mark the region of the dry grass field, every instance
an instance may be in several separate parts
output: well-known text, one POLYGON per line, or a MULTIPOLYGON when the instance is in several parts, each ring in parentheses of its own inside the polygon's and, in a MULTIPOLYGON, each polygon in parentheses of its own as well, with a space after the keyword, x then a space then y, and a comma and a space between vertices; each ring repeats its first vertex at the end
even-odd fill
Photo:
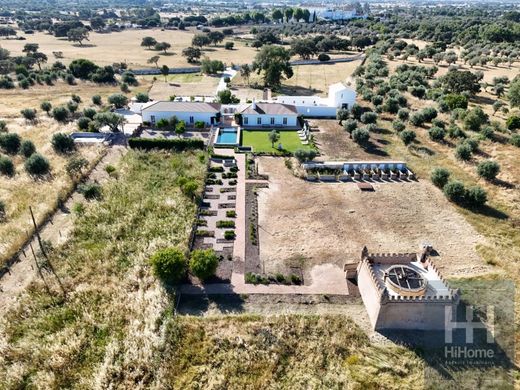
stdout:
MULTIPOLYGON (((57 38, 52 35, 44 33, 37 33, 25 36, 27 40, 0 40, 0 46, 11 51, 12 55, 21 55, 25 43, 39 43, 41 51, 45 53, 51 62, 59 60, 66 64, 77 58, 88 58, 100 65, 110 65, 114 63, 126 62, 130 68, 137 69, 155 67, 147 62, 150 57, 160 55, 159 66, 166 65, 170 67, 182 67, 191 66, 182 55, 182 50, 191 45, 191 41, 197 30, 180 31, 153 29, 155 30, 129 30, 107 34, 103 34, 92 32, 89 37, 90 41, 85 41, 83 47, 64 38, 57 38), (152 36, 159 42, 165 41, 172 45, 167 54, 139 46, 144 36, 152 36), (53 52, 63 52, 63 59, 55 59, 53 52)), ((223 44, 226 40, 216 47, 204 47, 204 54, 212 59, 218 59, 228 64, 235 63, 239 64, 251 62, 256 53, 255 49, 245 46, 244 42, 239 40, 235 41, 235 50, 225 50, 223 44)))
POLYGON ((261 259, 268 273, 284 272, 286 267, 295 261, 302 262, 306 271, 319 264, 332 263, 341 268, 345 262, 356 261, 365 245, 373 252, 407 252, 417 250, 421 242, 431 242, 441 256, 435 262, 450 276, 472 275, 488 271, 487 267, 476 251, 476 245, 485 244, 486 240, 475 231, 443 196, 427 179, 417 182, 374 184, 375 192, 361 192, 355 183, 310 183, 294 176, 291 170, 286 168, 282 159, 262 157, 259 163, 259 171, 269 175, 269 189, 258 189, 260 246, 261 259))
MULTIPOLYGON (((157 100, 169 100, 170 96, 214 96, 219 80, 219 76, 210 76, 199 74, 176 74, 167 76, 167 83, 163 76, 157 76, 157 80, 155 81, 150 89, 149 94, 150 98, 157 100)), ((153 80, 153 76, 145 76, 146 79, 153 80)))
MULTIPOLYGON (((79 109, 92 106, 91 97, 96 94, 100 94, 105 102, 108 95, 119 91, 118 87, 79 82, 75 87, 59 81, 54 87, 44 86, 38 86, 25 90, 18 89, 10 90, 0 90, 0 119, 6 120, 9 132, 17 133, 24 139, 29 139, 35 144, 37 151, 49 159, 52 175, 47 180, 35 180, 28 176, 23 167, 24 159, 20 156, 15 156, 13 160, 16 168, 16 175, 11 178, 0 176, 0 198, 6 203, 7 211, 7 220, 0 225, 0 264, 15 251, 26 238, 26 232, 30 231, 32 225, 28 208, 32 206, 35 213, 36 220, 40 221, 55 207, 58 196, 68 192, 73 183, 65 171, 65 167, 68 157, 59 155, 54 152, 50 142, 53 134, 60 132, 69 133, 76 130, 76 123, 60 124, 45 114, 39 107, 41 102, 48 100, 55 106, 63 104, 70 100, 71 94, 77 94, 83 99, 79 109), (24 108, 34 108, 38 110, 38 119, 36 123, 28 123, 21 117, 20 110, 24 108)), ((78 148, 78 153, 91 162, 95 161, 102 151, 102 147, 91 146, 78 148)), ((139 91, 146 91, 149 85, 147 80, 142 80, 141 85, 135 88, 129 96, 139 91)))

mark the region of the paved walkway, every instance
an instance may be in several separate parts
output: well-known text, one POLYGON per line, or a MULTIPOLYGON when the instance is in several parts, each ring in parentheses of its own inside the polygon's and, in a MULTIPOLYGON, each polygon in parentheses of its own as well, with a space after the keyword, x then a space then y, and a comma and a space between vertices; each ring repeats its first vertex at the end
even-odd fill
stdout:
POLYGON ((221 77, 217 86, 215 95, 218 95, 219 92, 228 89, 225 80, 226 76, 232 79, 236 76, 237 73, 238 72, 230 67, 227 68, 226 68, 221 77))
POLYGON ((180 286, 180 293, 190 295, 217 294, 292 294, 315 295, 349 295, 348 287, 343 270, 333 264, 324 264, 313 267, 311 271, 312 284, 303 286, 274 284, 266 285, 245 284, 244 266, 246 247, 246 236, 248 232, 246 220, 246 183, 266 183, 266 180, 246 180, 246 155, 242 153, 234 153, 234 149, 219 149, 219 154, 234 156, 239 167, 236 191, 236 237, 233 250, 234 265, 230 284, 208 284, 201 286, 187 284, 180 286))

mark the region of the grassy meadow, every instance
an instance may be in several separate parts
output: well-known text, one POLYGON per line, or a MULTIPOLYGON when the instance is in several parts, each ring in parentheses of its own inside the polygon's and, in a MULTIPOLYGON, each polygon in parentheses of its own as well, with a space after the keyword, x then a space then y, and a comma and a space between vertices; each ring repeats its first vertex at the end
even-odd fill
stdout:
POLYGON ((164 321, 173 304, 168 293, 151 274, 147 258, 159 248, 174 246, 186 248, 196 205, 182 194, 176 182, 180 176, 192 177, 202 183, 204 167, 202 154, 188 153, 171 155, 164 153, 143 153, 129 150, 117 168, 119 179, 113 178, 103 187, 103 200, 85 203, 85 210, 77 219, 70 240, 62 246, 51 249, 48 262, 40 258, 44 271, 45 283, 36 278, 20 298, 20 305, 2 318, 0 326, 0 383, 7 388, 31 387, 44 388, 106 388, 114 380, 124 387, 149 380, 158 368, 156 357, 164 342, 164 321), (60 282, 66 292, 66 298, 62 292, 60 282), (46 284, 52 293, 48 294, 46 284))
POLYGON ((272 145, 268 137, 270 131, 254 130, 242 130, 242 140, 241 142, 243 146, 251 146, 256 153, 276 153, 278 150, 278 144, 282 144, 283 149, 291 153, 299 149, 309 149, 310 145, 303 145, 298 135, 297 131, 291 131, 283 130, 279 131, 280 137, 279 141, 275 142, 274 147, 272 145))

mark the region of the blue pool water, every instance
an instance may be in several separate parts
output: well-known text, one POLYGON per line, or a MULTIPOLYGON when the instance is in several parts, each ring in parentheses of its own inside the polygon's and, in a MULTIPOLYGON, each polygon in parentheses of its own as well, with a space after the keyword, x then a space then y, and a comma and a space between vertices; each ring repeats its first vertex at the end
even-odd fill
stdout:
POLYGON ((223 128, 219 130, 219 133, 217 139, 217 144, 237 144, 237 129, 233 128, 223 128))

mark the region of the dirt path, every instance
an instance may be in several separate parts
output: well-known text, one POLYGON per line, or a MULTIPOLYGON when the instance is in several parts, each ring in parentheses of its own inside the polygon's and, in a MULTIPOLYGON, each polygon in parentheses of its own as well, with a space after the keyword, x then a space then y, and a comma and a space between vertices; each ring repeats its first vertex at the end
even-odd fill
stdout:
MULTIPOLYGON (((0 280, 0 314, 3 314, 16 303, 18 297, 30 283, 37 274, 35 262, 29 245, 27 245, 20 256, 18 261, 11 266, 9 270, 0 280)), ((72 196, 68 199, 63 208, 59 209, 49 221, 45 224, 40 233, 42 240, 51 242, 54 247, 63 244, 68 238, 72 230, 74 223, 73 215, 71 211, 74 204, 84 199, 78 192, 74 192, 72 196)), ((102 183, 108 179, 108 175, 105 170, 106 165, 115 165, 127 149, 121 145, 114 145, 108 149, 107 153, 100 161, 89 176, 89 180, 102 183)), ((35 237, 31 243, 36 253, 38 247, 38 243, 35 237)))

